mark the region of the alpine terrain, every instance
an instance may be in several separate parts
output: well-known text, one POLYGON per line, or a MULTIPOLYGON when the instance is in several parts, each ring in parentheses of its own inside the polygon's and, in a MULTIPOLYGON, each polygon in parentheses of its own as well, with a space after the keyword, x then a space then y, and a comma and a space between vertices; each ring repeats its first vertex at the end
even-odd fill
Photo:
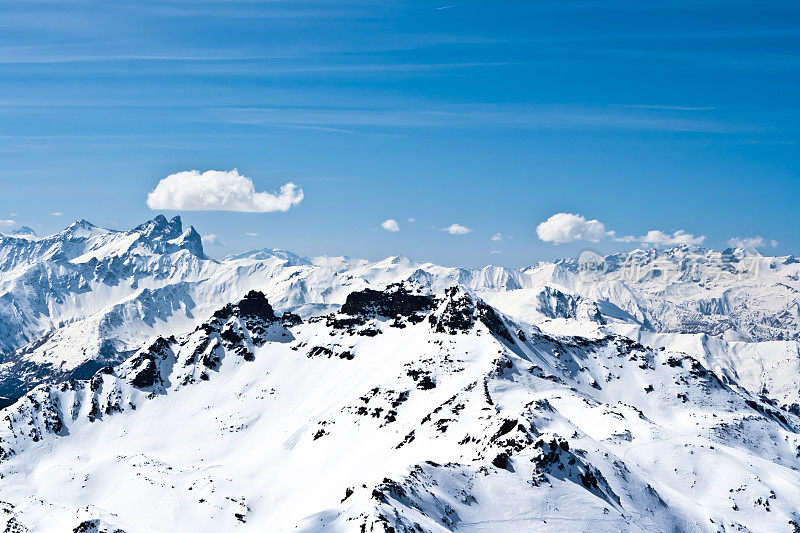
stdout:
POLYGON ((541 263, 522 269, 445 267, 396 256, 375 262, 344 257, 305 258, 284 250, 259 250, 217 259, 206 256, 199 233, 160 215, 128 231, 109 230, 82 220, 51 236, 40 237, 28 228, 0 237, 0 532, 268 531, 273 532, 449 532, 595 531, 800 532, 800 260, 793 257, 765 257, 743 249, 712 250, 689 245, 541 263))

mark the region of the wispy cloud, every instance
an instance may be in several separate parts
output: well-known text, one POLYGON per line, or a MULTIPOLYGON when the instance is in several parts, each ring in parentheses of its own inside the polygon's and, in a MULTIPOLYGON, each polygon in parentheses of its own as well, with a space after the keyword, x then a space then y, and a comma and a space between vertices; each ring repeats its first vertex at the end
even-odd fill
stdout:
POLYGON ((203 245, 206 246, 221 247, 225 245, 221 240, 216 234, 209 234, 207 235, 203 235, 201 238, 203 245))
POLYGON ((624 108, 616 105, 600 106, 555 104, 530 106, 510 106, 480 104, 469 106, 446 106, 430 109, 342 108, 280 107, 216 108, 209 109, 219 122, 271 126, 308 126, 353 129, 360 128, 449 128, 469 129, 490 128, 544 130, 585 130, 654 131, 722 133, 735 133, 761 131, 760 127, 732 124, 701 114, 684 113, 677 115, 671 109, 634 107, 624 108))
MULTIPOLYGON (((728 245, 735 248, 753 249, 757 248, 766 247, 768 244, 764 238, 760 236, 756 236, 752 237, 744 237, 746 238, 736 237, 732 238, 727 241, 728 245)), ((779 243, 775 240, 769 241, 769 246, 773 247, 777 247, 779 243)))

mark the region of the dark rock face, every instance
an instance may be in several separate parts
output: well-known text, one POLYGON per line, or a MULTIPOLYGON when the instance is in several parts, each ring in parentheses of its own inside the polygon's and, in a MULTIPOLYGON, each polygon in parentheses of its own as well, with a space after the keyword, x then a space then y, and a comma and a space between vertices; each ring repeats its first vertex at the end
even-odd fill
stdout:
POLYGON ((73 529, 73 533, 86 533, 92 531, 97 531, 97 526, 99 522, 98 520, 87 520, 82 522, 77 526, 73 529))
POLYGON ((534 444, 537 453, 531 460, 536 467, 536 471, 533 482, 537 484, 548 481, 546 475, 559 479, 571 481, 581 485, 594 494, 612 505, 619 505, 620 500, 599 470, 585 460, 581 450, 572 450, 567 440, 557 435, 546 437, 540 437, 534 444))
POLYGON ((251 290, 237 305, 240 316, 247 317, 256 317, 266 321, 272 321, 277 319, 273 309, 262 292, 251 290))
POLYGON ((412 294, 402 285, 388 286, 385 291, 379 291, 368 289, 352 293, 348 296, 345 303, 341 309, 342 313, 353 316, 370 317, 380 316, 390 318, 401 316, 408 317, 430 311, 434 305, 434 299, 429 296, 412 294))
POLYGON ((11 517, 8 521, 5 529, 3 533, 28 533, 30 530, 18 521, 15 517, 11 517))
MULTIPOLYGON (((292 313, 285 313, 280 317, 275 314, 274 310, 263 293, 252 289, 236 304, 228 304, 215 312, 212 316, 211 320, 197 327, 209 334, 219 331, 219 327, 231 317, 236 316, 244 320, 254 335, 253 341, 258 345, 258 335, 263 333, 263 326, 279 321, 284 327, 290 327, 302 323, 301 317, 292 313)), ((237 342, 238 338, 230 337, 229 342, 237 342)), ((229 331, 226 335, 236 335, 229 331)))
POLYGON ((494 309, 482 302, 478 302, 477 308, 479 320, 487 326, 491 332, 512 344, 515 342, 514 339, 503 321, 494 309))
POLYGON ((417 388, 421 390, 429 390, 435 388, 436 384, 434 380, 428 375, 424 375, 417 383, 417 388))
POLYGON ((486 325, 493 334, 512 344, 516 342, 500 316, 492 307, 479 300, 475 300, 470 295, 455 287, 445 290, 445 307, 438 317, 431 315, 429 319, 435 332, 453 334, 467 331, 472 328, 477 320, 486 325))
POLYGON ((302 323, 302 319, 299 315, 289 312, 284 312, 281 316, 281 321, 284 326, 289 327, 300 324, 302 323))
POLYGON ((496 468, 508 470, 510 467, 510 458, 507 452, 500 452, 492 461, 492 463, 496 468))
POLYGON ((147 350, 140 353, 131 361, 131 365, 134 371, 131 381, 132 385, 138 388, 146 388, 151 387, 161 380, 158 370, 158 366, 157 359, 163 359, 167 351, 171 349, 170 343, 170 339, 158 338, 147 350))
POLYGON ((430 319, 435 332, 442 333, 453 334, 469 330, 473 325, 475 321, 475 303, 470 296, 462 292, 457 287, 453 287, 445 290, 445 296, 447 303, 444 309, 438 318, 432 315, 430 319))

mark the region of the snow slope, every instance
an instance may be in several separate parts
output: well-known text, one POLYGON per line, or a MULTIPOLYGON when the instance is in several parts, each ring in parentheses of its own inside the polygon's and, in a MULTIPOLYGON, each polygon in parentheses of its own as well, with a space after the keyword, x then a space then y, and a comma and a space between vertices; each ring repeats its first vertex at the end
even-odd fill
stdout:
POLYGON ((11 524, 9 531, 274 531, 491 532, 500 531, 795 531, 800 523, 800 420, 681 350, 651 348, 612 331, 619 324, 593 324, 591 336, 546 333, 569 325, 551 321, 542 328, 504 316, 465 287, 436 291, 410 284, 350 293, 339 310, 306 318, 287 312, 278 316, 261 292, 250 292, 238 304, 225 306, 187 334, 153 340, 118 367, 102 369, 88 380, 42 385, 0 413, 0 520, 11 524))

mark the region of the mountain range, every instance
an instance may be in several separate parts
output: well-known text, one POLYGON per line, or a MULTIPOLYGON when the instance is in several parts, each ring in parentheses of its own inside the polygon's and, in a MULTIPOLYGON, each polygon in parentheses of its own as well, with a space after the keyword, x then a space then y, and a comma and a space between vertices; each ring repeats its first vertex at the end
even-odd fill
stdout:
POLYGON ((514 269, 490 266, 480 269, 445 267, 397 256, 375 261, 335 257, 305 258, 284 250, 257 250, 214 259, 205 254, 200 235, 179 220, 159 216, 128 231, 108 230, 82 220, 47 238, 28 230, 0 236, 0 523, 8 531, 433 531, 800 531, 800 261, 793 256, 767 257, 742 249, 713 250, 691 246, 579 257, 514 269))

